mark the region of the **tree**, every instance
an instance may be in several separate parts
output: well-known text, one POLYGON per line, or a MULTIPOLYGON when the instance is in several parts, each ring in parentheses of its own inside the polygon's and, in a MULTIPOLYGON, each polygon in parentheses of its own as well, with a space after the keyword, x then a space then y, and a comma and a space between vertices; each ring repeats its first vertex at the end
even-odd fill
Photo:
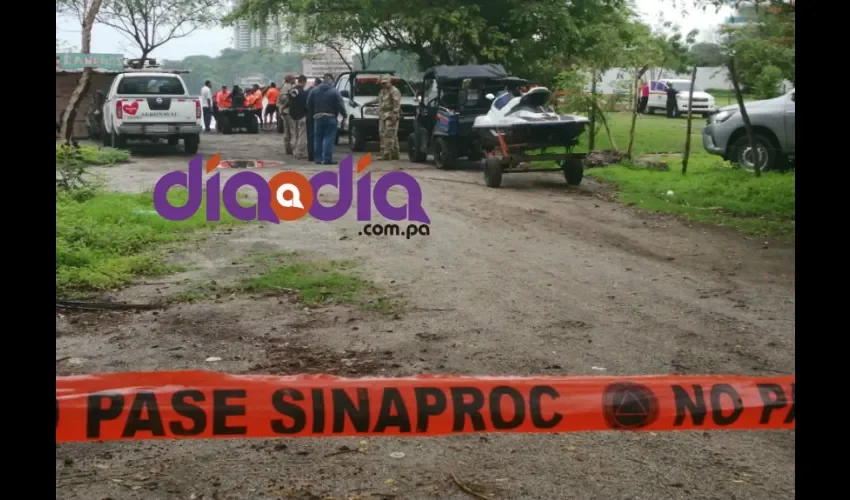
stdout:
POLYGON ((484 3, 479 0, 433 0, 412 9, 409 4, 395 0, 244 0, 225 19, 229 23, 244 19, 258 26, 275 14, 283 14, 308 19, 314 15, 315 22, 327 27, 324 34, 336 40, 352 35, 351 27, 334 20, 336 16, 349 16, 362 32, 372 36, 369 47, 416 55, 421 70, 436 64, 501 63, 514 74, 532 76, 541 83, 550 82, 558 72, 569 66, 585 50, 600 39, 591 28, 610 15, 623 16, 626 0, 584 0, 580 2, 565 2, 561 0, 494 0, 484 3))
POLYGON ((724 49, 727 54, 734 54, 738 67, 738 77, 743 86, 758 92, 761 98, 775 97, 779 83, 784 79, 795 82, 795 21, 793 9, 774 7, 757 11, 752 20, 743 26, 726 26, 720 31, 725 35, 724 49))
POLYGON ((706 42, 701 42, 695 44, 690 47, 689 51, 694 60, 696 65, 702 67, 710 67, 721 66, 725 64, 725 59, 722 48, 719 44, 706 42))
POLYGON ((103 0, 103 6, 97 17, 97 21, 116 30, 133 43, 140 51, 139 58, 146 58, 156 49, 172 40, 180 39, 190 35, 199 28, 215 25, 223 14, 224 0, 103 0))
POLYGON ((316 46, 321 46, 334 51, 351 70, 355 69, 344 55, 344 51, 353 50, 356 60, 354 64, 361 68, 368 67, 373 59, 383 51, 383 42, 379 38, 377 28, 371 20, 365 19, 360 15, 335 12, 321 14, 303 15, 290 14, 286 16, 286 23, 292 37, 297 43, 311 47, 316 46))
POLYGON ((261 73, 271 81, 280 82, 286 73, 301 73, 303 55, 298 53, 287 53, 281 54, 269 49, 254 49, 243 51, 228 48, 223 50, 219 56, 215 57, 200 55, 189 56, 179 61, 166 60, 162 62, 163 66, 168 68, 189 70, 191 72, 182 76, 189 88, 200 89, 205 80, 210 80, 215 87, 223 85, 232 86, 242 77, 250 73, 261 73))
MULTIPOLYGON (((81 53, 90 53, 91 45, 91 33, 96 17, 102 6, 102 0, 57 0, 57 13, 76 13, 81 23, 81 53)), ((73 135, 73 125, 82 98, 87 92, 90 85, 93 71, 92 67, 85 67, 77 84, 62 114, 60 132, 60 137, 69 145, 73 135)))

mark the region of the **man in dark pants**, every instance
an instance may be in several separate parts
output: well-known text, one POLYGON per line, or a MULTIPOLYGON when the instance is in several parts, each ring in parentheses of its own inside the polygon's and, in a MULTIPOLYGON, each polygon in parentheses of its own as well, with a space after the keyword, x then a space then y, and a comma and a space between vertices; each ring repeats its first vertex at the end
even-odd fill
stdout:
POLYGON ((308 114, 313 114, 314 163, 328 165, 333 165, 333 152, 339 127, 336 116, 343 116, 342 124, 344 128, 346 114, 344 101, 338 90, 332 86, 334 80, 332 74, 328 73, 324 75, 324 82, 311 92, 307 100, 307 106, 308 114))
POLYGON ((677 108, 676 96, 678 92, 672 85, 668 86, 666 91, 667 95, 666 108, 666 114, 667 118, 673 118, 676 116, 677 108))
MULTIPOLYGON (((306 116, 307 145, 307 151, 308 161, 314 161, 313 129, 313 119, 312 114, 308 112, 306 116)), ((321 79, 317 78, 314 81, 312 86, 307 90, 307 94, 308 98, 311 91, 315 89, 322 83, 321 79)))

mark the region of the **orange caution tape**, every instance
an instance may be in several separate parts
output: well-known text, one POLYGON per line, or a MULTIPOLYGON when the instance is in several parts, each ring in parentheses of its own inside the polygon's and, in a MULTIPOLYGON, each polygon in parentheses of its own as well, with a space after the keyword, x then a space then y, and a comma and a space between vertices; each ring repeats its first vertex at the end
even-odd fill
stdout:
POLYGON ((424 376, 391 379, 385 378, 346 379, 323 375, 271 376, 236 376, 212 372, 192 371, 184 372, 121 373, 56 377, 56 438, 58 442, 173 438, 282 437, 378 435, 425 436, 481 432, 564 432, 618 430, 648 430, 795 429, 795 377, 685 376, 611 377, 496 377, 424 376))

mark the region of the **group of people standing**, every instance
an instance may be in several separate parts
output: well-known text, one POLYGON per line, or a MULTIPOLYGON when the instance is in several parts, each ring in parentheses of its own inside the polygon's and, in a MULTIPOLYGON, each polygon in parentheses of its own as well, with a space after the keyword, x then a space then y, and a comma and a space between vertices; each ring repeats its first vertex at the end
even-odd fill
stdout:
MULTIPOLYGON (((217 115, 218 110, 238 106, 250 107, 256 114, 259 121, 268 127, 280 117, 283 124, 283 135, 285 154, 324 165, 333 165, 333 154, 339 130, 345 128, 347 115, 345 103, 342 96, 333 84, 335 78, 328 72, 322 79, 316 78, 311 87, 306 88, 307 76, 286 75, 283 84, 279 90, 274 83, 262 88, 256 84, 246 92, 234 85, 231 92, 224 85, 219 92, 212 93, 210 80, 206 81, 201 93, 205 131, 210 132, 211 118, 217 115), (267 100, 263 117, 263 95, 267 100), (337 117, 342 117, 338 125, 337 117)), ((377 100, 381 149, 380 159, 399 160, 398 130, 402 94, 392 85, 390 75, 384 75, 379 79, 382 87, 377 100)))
MULTIPOLYGON (((677 99, 676 97, 679 91, 671 85, 666 87, 666 114, 668 118, 672 118, 676 116, 677 106, 677 99)), ((641 82, 640 96, 637 109, 638 113, 644 114, 647 112, 647 108, 650 91, 650 87, 646 81, 641 82)))

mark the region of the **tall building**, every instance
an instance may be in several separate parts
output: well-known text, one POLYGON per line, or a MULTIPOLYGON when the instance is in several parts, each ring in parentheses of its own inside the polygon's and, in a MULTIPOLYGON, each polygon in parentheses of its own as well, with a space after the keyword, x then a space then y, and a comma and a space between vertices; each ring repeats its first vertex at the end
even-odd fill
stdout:
POLYGON ((252 37, 253 31, 247 21, 239 21, 234 27, 233 44, 234 44, 233 48, 237 50, 247 50, 252 48, 252 37))
POLYGON ((233 44, 233 48, 237 50, 247 50, 255 48, 268 48, 279 52, 283 51, 286 39, 286 31, 279 21, 275 19, 270 19, 264 28, 258 29, 252 29, 248 21, 238 21, 234 27, 233 44))

